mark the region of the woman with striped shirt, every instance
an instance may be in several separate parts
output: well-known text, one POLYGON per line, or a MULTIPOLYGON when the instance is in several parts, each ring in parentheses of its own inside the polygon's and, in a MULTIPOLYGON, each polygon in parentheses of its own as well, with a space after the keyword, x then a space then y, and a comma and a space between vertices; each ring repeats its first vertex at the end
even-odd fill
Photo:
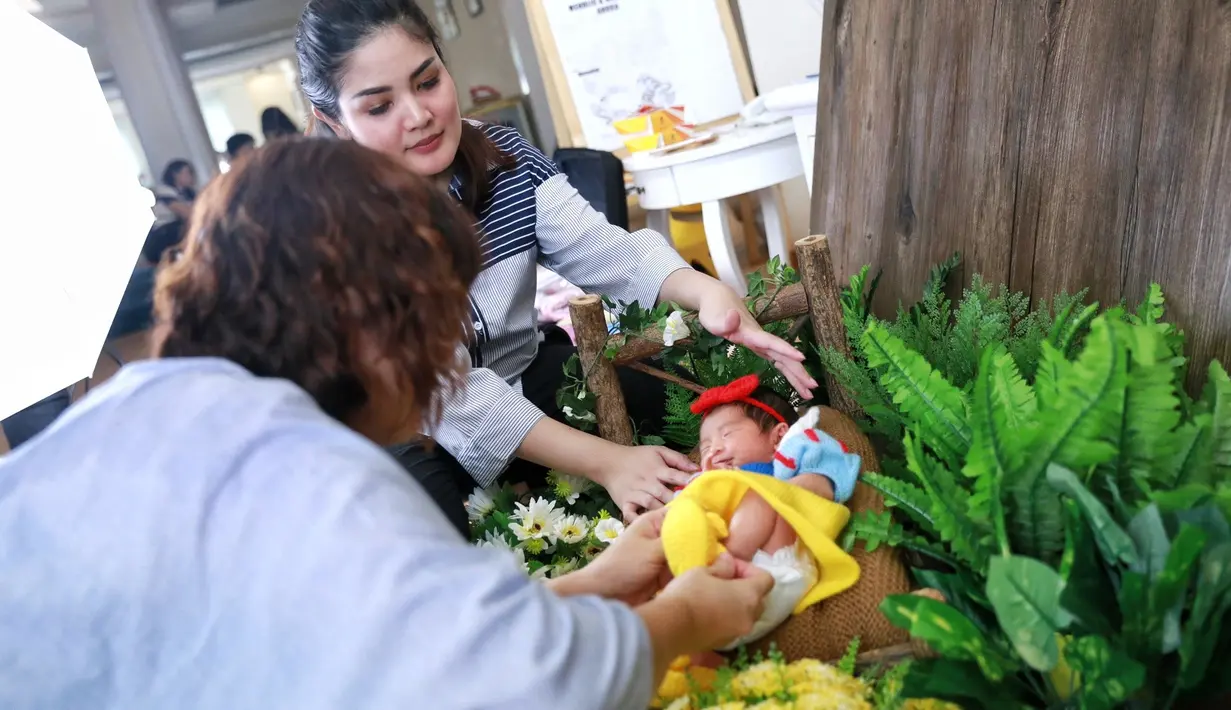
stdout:
MULTIPOLYGON (((474 338, 458 352, 472 363, 463 389, 442 403, 442 419, 429 434, 438 446, 430 449, 409 444, 394 451, 460 530, 466 526, 463 502, 473 485, 492 485, 516 460, 523 479, 529 466, 550 468, 587 477, 605 487, 628 519, 671 499, 670 486, 682 484, 695 467, 682 455, 661 447, 620 447, 556 421, 554 395, 567 345, 542 340, 534 312, 535 264, 541 263, 587 291, 650 307, 664 299, 698 311, 703 326, 770 359, 805 397, 816 384, 802 367, 803 356, 788 344, 760 329, 734 290, 690 268, 658 234, 645 229, 631 234, 611 225, 577 193, 550 160, 511 129, 462 120, 455 87, 443 60, 439 39, 428 18, 413 0, 309 0, 299 23, 296 42, 303 88, 316 118, 335 134, 397 158, 413 173, 433 177, 476 217, 484 252, 483 269, 469 293, 474 338)), ((662 406, 660 390, 631 397, 635 418, 662 406)))

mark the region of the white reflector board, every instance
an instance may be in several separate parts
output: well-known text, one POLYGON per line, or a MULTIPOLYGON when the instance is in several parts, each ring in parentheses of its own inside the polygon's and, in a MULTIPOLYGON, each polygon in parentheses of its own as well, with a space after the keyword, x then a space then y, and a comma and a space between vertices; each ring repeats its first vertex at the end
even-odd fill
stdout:
POLYGON ((87 52, 7 0, 0 0, 0 77, 10 102, 0 114, 0 134, 6 144, 0 162, 0 420, 91 374, 152 221, 152 195, 140 185, 125 157, 125 150, 87 52))

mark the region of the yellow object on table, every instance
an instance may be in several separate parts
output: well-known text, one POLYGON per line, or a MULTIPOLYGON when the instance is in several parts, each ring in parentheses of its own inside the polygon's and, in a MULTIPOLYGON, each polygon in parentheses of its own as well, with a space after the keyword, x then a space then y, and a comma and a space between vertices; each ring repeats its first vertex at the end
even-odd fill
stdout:
POLYGON ((678 143, 692 137, 691 126, 684 121, 684 106, 678 106, 661 108, 648 106, 643 106, 634 116, 612 122, 612 125, 620 135, 625 137, 624 145, 632 153, 653 150, 678 143))
POLYGON ((662 523, 661 536, 669 568, 676 577, 695 567, 707 566, 725 550, 720 541, 726 536, 726 525, 746 493, 754 492, 761 496, 793 529, 801 542, 815 558, 819 572, 817 583, 803 596, 793 612, 797 614, 823 599, 833 596, 853 586, 859 577, 859 567, 853 558, 839 547, 836 541, 851 514, 846 507, 820 497, 803 488, 764 474, 730 470, 707 471, 688 484, 668 505, 668 512, 662 523))
POLYGON ((707 245, 705 232, 701 219, 701 205, 688 205, 670 210, 669 218, 670 237, 677 252, 690 264, 700 265, 712 276, 716 271, 707 245))

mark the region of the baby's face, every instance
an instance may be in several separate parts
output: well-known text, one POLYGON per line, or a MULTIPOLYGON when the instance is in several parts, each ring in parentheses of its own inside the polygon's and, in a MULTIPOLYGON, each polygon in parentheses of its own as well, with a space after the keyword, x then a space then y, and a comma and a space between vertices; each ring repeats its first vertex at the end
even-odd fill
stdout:
POLYGON ((736 469, 748 463, 768 462, 773 459, 775 448, 781 435, 777 433, 777 427, 763 432, 756 422, 746 415, 741 405, 725 405, 714 410, 703 420, 700 430, 700 453, 702 470, 713 470, 736 469))

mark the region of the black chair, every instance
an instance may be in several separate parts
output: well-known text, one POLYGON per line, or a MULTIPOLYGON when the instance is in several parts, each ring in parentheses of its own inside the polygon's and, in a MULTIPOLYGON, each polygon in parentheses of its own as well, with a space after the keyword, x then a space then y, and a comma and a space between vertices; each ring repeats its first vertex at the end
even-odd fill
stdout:
POLYGON ((580 148, 561 148, 555 152, 553 159, 572 185, 591 205, 595 210, 603 214, 611 224, 626 230, 630 227, 623 166, 619 158, 609 152, 580 148))

